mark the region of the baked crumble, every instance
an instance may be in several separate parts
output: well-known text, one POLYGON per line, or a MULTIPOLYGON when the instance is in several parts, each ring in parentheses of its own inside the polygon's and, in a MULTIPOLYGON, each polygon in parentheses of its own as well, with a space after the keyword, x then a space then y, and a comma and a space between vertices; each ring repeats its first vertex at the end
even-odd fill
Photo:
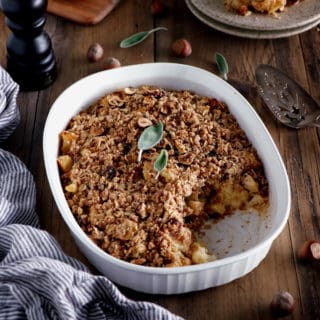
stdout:
POLYGON ((225 104, 214 99, 198 95, 188 91, 174 91, 148 86, 142 86, 138 88, 126 88, 106 95, 88 108, 72 118, 64 131, 60 133, 61 141, 58 159, 65 196, 72 212, 82 229, 95 243, 112 256, 135 264, 158 267, 171 267, 201 263, 215 259, 214 255, 208 253, 207 248, 197 241, 197 234, 208 219, 215 219, 239 210, 255 209, 259 211, 268 207, 268 184, 262 164, 255 150, 225 104), (146 127, 159 123, 163 123, 163 135, 161 140, 153 149, 143 151, 141 162, 137 162, 138 156, 137 141, 146 127), (167 150, 168 157, 167 165, 156 180, 157 173, 154 167, 154 162, 162 149, 167 150))
POLYGON ((301 0, 225 0, 225 5, 228 11, 235 11, 239 14, 244 16, 249 15, 253 12, 256 12, 270 14, 275 14, 278 12, 284 11, 285 7, 293 5, 299 2, 301 0))

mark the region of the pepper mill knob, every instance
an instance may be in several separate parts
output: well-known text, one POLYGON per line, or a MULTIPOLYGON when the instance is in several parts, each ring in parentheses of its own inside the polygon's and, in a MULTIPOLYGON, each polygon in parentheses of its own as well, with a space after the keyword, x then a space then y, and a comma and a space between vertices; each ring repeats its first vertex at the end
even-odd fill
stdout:
POLYGON ((1 4, 4 12, 7 18, 6 21, 8 26, 12 32, 9 37, 7 43, 7 69, 11 76, 20 86, 22 90, 40 90, 45 88, 54 82, 57 73, 56 68, 56 62, 49 36, 43 29, 45 24, 45 13, 47 5, 47 0, 2 0, 1 4))

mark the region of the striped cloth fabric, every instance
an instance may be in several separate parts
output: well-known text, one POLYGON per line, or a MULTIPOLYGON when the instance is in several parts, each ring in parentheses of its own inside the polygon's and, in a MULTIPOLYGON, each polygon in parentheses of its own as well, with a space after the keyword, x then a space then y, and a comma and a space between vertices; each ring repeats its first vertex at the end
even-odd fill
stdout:
POLYGON ((0 121, 0 143, 4 141, 12 132, 18 124, 20 120, 20 114, 18 110, 16 100, 18 92, 18 85, 10 78, 9 74, 4 71, 0 65, 0 116, 1 114, 0 121))
MULTIPOLYGON (((10 153, 0 149, 0 319, 30 319, 34 320, 57 319, 128 319, 166 319, 170 320, 181 319, 160 306, 146 302, 137 302, 127 298, 105 277, 91 275, 85 266, 78 261, 66 255, 52 236, 39 228, 39 224, 35 209, 35 185, 32 176, 23 163, 10 153)), ((19 120, 19 113, 16 103, 18 87, 0 66, 0 141, 6 139, 15 128, 19 120)))

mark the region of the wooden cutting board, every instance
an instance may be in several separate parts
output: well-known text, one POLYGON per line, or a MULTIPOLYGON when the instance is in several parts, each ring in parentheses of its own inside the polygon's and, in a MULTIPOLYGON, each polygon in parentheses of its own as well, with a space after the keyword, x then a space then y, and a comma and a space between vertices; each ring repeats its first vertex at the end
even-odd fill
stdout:
POLYGON ((47 10, 48 12, 65 18, 76 22, 81 24, 85 24, 90 25, 95 24, 99 22, 117 5, 120 0, 48 0, 48 5, 47 10))

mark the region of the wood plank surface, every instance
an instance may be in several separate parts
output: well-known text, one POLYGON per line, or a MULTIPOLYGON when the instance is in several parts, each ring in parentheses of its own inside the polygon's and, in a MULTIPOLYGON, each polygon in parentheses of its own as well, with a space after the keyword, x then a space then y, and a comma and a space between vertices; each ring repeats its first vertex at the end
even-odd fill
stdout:
MULTIPOLYGON (((268 255, 258 267, 246 276, 223 286, 192 293, 170 296, 142 294, 125 288, 120 288, 126 295, 134 299, 152 301, 187 319, 246 319, 272 319, 269 310, 269 304, 274 294, 280 290, 288 290, 296 299, 296 308, 292 316, 286 319, 320 320, 320 281, 319 272, 320 264, 302 264, 297 257, 297 252, 300 246, 306 239, 315 238, 320 239, 320 140, 319 129, 313 128, 302 129, 298 131, 284 127, 275 121, 264 106, 257 93, 254 77, 254 70, 261 63, 271 64, 282 69, 295 79, 320 102, 320 33, 315 28, 298 36, 275 40, 251 40, 230 36, 211 29, 200 22, 190 13, 183 0, 167 1, 168 13, 159 19, 151 16, 149 1, 130 0, 120 2, 116 10, 112 11, 108 17, 97 25, 88 27, 81 26, 52 15, 48 16, 46 29, 52 40, 58 64, 58 77, 55 83, 47 89, 39 92, 25 93, 19 94, 19 103, 22 117, 19 127, 3 147, 11 151, 24 161, 33 174, 37 188, 37 209, 42 227, 55 237, 67 254, 79 259, 95 271, 77 248, 53 201, 44 170, 42 154, 42 137, 44 124, 51 105, 60 93, 72 83, 85 76, 103 69, 106 57, 111 56, 117 57, 123 65, 157 61, 171 61, 200 67, 217 74, 213 53, 220 52, 228 59, 230 81, 252 104, 269 130, 285 162, 292 188, 292 208, 289 221, 282 233, 274 242, 268 255), (155 26, 168 26, 168 32, 158 32, 139 45, 128 49, 119 49, 119 42, 132 33, 150 29, 155 26), (177 58, 172 55, 170 48, 172 42, 179 37, 185 37, 192 43, 193 54, 186 58, 177 58), (87 47, 94 42, 99 42, 105 49, 105 58, 97 63, 87 63, 86 58, 87 47)), ((0 12, 0 41, 4 44, 9 32, 5 24, 4 16, 0 12)), ((6 64, 5 48, 3 44, 0 48, 0 65, 6 64)))

